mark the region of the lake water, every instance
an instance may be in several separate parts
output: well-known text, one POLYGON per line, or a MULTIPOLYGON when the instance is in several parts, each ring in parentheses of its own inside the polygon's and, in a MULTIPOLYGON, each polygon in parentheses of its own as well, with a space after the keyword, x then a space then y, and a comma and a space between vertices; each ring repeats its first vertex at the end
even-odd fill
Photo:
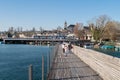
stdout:
MULTIPOLYGON (((0 80, 28 80, 28 67, 31 63, 33 66, 33 75, 34 73, 33 77, 34 79, 32 80, 41 80, 41 69, 42 55, 44 55, 45 59, 45 67, 47 67, 47 59, 49 51, 53 48, 51 48, 46 46, 42 46, 28 45, 9 45, 1 44, 0 47, 0 80)), ((46 69, 45 71, 45 78, 46 76, 46 69)))
POLYGON ((109 50, 101 49, 93 49, 100 52, 101 52, 105 54, 110 55, 114 57, 120 58, 120 52, 118 51, 109 50))

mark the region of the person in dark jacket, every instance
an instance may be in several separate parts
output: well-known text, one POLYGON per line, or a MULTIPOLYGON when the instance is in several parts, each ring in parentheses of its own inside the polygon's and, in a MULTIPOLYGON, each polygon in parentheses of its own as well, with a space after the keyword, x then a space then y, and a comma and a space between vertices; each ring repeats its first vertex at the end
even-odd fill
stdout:
POLYGON ((71 52, 72 47, 73 48, 70 42, 68 45, 68 48, 70 54, 71 52))

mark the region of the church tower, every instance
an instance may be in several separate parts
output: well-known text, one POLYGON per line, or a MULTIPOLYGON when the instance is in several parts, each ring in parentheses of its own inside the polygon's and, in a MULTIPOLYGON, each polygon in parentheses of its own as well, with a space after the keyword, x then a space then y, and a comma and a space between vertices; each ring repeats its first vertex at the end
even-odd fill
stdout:
POLYGON ((64 26, 64 30, 68 29, 67 28, 67 22, 65 20, 64 26))

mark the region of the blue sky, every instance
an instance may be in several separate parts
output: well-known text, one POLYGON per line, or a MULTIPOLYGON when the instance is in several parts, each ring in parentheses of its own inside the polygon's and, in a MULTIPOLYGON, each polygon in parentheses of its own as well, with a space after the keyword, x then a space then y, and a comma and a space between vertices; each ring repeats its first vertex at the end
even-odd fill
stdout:
POLYGON ((105 14, 109 16, 114 20, 120 21, 120 1, 118 0, 0 0, 0 31, 8 30, 8 28, 12 26, 16 28, 19 27, 23 27, 24 30, 29 30, 33 28, 34 27, 39 30, 39 27, 43 27, 43 29, 57 29, 55 28, 59 26, 63 27, 64 26, 64 22, 67 21, 68 25, 71 24, 76 24, 77 22, 82 23, 85 25, 87 25, 87 22, 93 18, 97 16, 103 15, 105 14))

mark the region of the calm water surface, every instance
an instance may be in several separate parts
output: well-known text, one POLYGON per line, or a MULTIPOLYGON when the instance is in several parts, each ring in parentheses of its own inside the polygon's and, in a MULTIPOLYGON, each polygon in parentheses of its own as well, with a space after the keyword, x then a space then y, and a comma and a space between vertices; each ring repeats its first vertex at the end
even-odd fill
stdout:
POLYGON ((42 46, 28 45, 8 45, 2 44, 4 45, 0 45, 0 80, 28 80, 28 67, 31 63, 33 65, 34 75, 34 80, 41 80, 41 58, 43 54, 45 58, 45 67, 47 67, 46 59, 50 50, 52 49, 46 46, 42 46))
POLYGON ((99 49, 93 49, 100 52, 101 52, 105 54, 110 55, 114 57, 120 58, 120 52, 111 50, 99 49))

